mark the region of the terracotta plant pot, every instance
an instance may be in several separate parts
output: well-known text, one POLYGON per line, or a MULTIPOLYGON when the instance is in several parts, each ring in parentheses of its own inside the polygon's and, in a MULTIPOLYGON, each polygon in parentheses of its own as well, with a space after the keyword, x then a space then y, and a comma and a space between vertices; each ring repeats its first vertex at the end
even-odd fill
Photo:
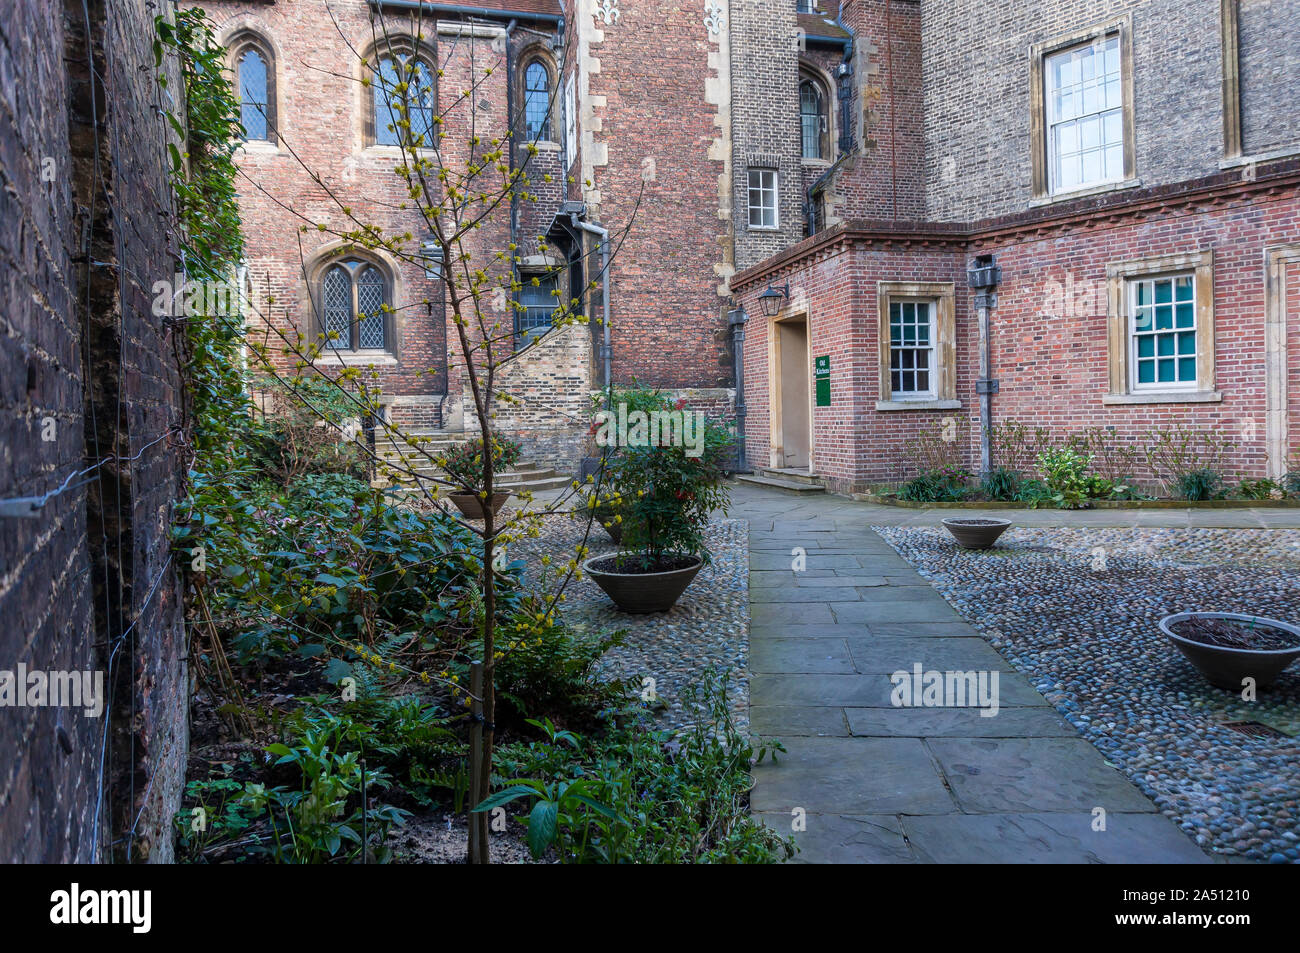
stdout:
POLYGON ((1254 678, 1256 688, 1267 689, 1282 671, 1300 655, 1300 627, 1276 620, 1235 613, 1207 612, 1191 612, 1170 615, 1160 621, 1159 626, 1190 662, 1216 687, 1241 692, 1244 678, 1254 678), (1269 627, 1293 635, 1297 643, 1293 647, 1273 649, 1247 649, 1207 644, 1179 634, 1173 628, 1177 623, 1193 618, 1234 620, 1260 627, 1269 627))
POLYGON ((985 517, 953 517, 941 520, 943 524, 961 547, 968 549, 984 549, 991 548, 1002 533, 1012 525, 1009 520, 985 517))
MULTIPOLYGON (((476 493, 450 493, 446 496, 454 503, 467 518, 478 520, 484 519, 483 507, 476 493)), ((491 512, 495 516, 512 494, 504 493, 493 493, 490 503, 491 512)))
POLYGON ((671 609, 702 567, 703 561, 700 557, 671 554, 676 558, 691 559, 691 564, 667 571, 646 573, 618 572, 614 568, 617 556, 609 555, 588 559, 583 565, 584 570, 621 610, 633 613, 663 612, 671 609))

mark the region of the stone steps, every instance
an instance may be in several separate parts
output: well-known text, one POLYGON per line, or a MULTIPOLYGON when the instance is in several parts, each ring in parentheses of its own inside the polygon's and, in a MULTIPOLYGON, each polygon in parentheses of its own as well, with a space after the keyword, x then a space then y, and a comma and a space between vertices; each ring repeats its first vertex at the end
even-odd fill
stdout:
POLYGON ((757 468, 753 474, 737 474, 737 480, 743 482, 798 495, 824 493, 825 489, 817 476, 811 475, 805 470, 789 468, 757 468))

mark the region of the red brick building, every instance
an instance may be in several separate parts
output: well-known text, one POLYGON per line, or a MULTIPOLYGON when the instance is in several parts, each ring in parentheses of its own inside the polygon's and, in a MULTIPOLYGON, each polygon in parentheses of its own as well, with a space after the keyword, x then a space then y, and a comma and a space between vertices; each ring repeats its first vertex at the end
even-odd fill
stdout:
POLYGON ((737 273, 730 285, 746 315, 742 393, 749 464, 816 474, 831 488, 848 492, 915 476, 919 462, 909 446, 922 429, 951 424, 972 470, 981 469, 980 437, 986 426, 1017 421, 1064 436, 1087 427, 1105 427, 1118 441, 1140 446, 1153 428, 1178 426, 1225 435, 1235 444, 1226 466, 1234 478, 1283 475, 1300 452, 1300 195, 1300 116, 1276 77, 1300 63, 1300 4, 1205 0, 1189 3, 1017 4, 1022 15, 977 2, 895 2, 847 2, 843 14, 861 58, 870 49, 871 90, 864 120, 870 141, 828 184, 828 228, 737 273), (972 288, 967 272, 988 255, 1000 270, 995 287, 972 288), (981 385, 980 302, 988 307, 989 385, 981 385), (829 369, 829 401, 816 399, 817 361, 829 369), (981 391, 995 387, 987 420, 981 413, 981 391), (1172 60, 1158 55, 1172 43, 1181 49, 1172 60))
POLYGON ((441 285, 421 264, 356 252, 325 240, 355 217, 421 238, 422 221, 404 206, 398 152, 363 80, 365 62, 423 63, 434 110, 445 111, 447 143, 512 134, 516 168, 527 159, 535 202, 520 202, 484 224, 483 252, 514 244, 520 304, 518 349, 501 382, 520 402, 500 409, 499 423, 525 441, 527 456, 568 467, 579 454, 591 395, 609 380, 666 387, 740 423, 748 465, 810 471, 841 492, 909 477, 916 466, 908 445, 921 428, 957 421, 974 468, 984 427, 1016 419, 1064 434, 1085 426, 1111 427, 1119 440, 1171 423, 1235 434, 1234 476, 1280 475, 1297 449, 1296 355, 1287 318, 1296 288, 1298 115, 1284 78, 1300 64, 1300 4, 1295 0, 1062 0, 994 5, 966 0, 481 0, 471 5, 394 0, 208 0, 250 109, 242 194, 253 289, 275 299, 268 320, 285 334, 347 333, 318 363, 368 368, 393 422, 424 432, 463 433, 466 401, 441 285), (1001 270, 987 324, 989 371, 980 369, 980 315, 966 275, 975 258, 991 255, 1001 270), (577 297, 591 324, 547 331, 553 292, 577 297), (383 322, 362 322, 362 301, 383 300, 395 313, 383 322), (769 285, 788 292, 770 319, 757 299, 769 285), (829 403, 818 404, 815 359, 829 369, 829 403), (476 89, 473 113, 454 104, 468 82, 476 89), (609 274, 601 273, 601 249, 617 249, 609 274), (980 390, 995 388, 985 421, 980 390))

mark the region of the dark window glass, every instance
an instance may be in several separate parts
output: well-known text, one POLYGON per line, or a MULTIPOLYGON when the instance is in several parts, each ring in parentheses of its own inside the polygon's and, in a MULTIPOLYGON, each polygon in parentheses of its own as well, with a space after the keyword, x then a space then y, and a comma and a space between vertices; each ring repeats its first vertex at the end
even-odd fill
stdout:
POLYGON ((548 114, 550 94, 549 73, 543 64, 533 61, 527 68, 525 72, 524 114, 525 120, 525 134, 528 141, 549 139, 548 114))
POLYGON ((530 340, 539 337, 552 327, 553 314, 559 304, 557 297, 553 293, 557 287, 556 274, 526 275, 521 277, 522 287, 519 294, 519 303, 523 306, 523 310, 516 310, 516 331, 521 343, 526 343, 530 340), (535 277, 537 285, 532 284, 535 277))
POLYGON ((269 140, 268 103, 268 66, 265 58, 256 48, 248 47, 239 56, 237 65, 242 119, 245 140, 269 140))
POLYGON ((378 74, 372 80, 375 143, 382 145, 402 145, 431 148, 437 145, 435 117, 435 89, 432 71, 426 63, 412 55, 400 54, 382 57, 378 64, 378 74), (409 133, 403 128, 403 115, 409 123, 409 133))
POLYGON ((825 159, 824 146, 826 124, 825 111, 825 97, 819 85, 810 80, 804 80, 800 85, 800 105, 802 140, 802 158, 825 159))
POLYGON ((328 268, 324 276, 321 289, 323 321, 327 347, 339 350, 382 350, 387 348, 387 317, 385 307, 389 302, 387 285, 381 270, 361 259, 346 259, 328 268))

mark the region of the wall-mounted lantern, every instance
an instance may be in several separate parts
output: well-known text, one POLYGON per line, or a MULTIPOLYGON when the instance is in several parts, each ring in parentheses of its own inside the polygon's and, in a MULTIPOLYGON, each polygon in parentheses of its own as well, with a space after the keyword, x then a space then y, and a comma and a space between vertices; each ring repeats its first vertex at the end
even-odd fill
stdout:
POLYGON ((781 311, 784 301, 789 298, 789 283, 784 284, 779 288, 775 287, 769 282, 768 288, 758 296, 763 314, 768 317, 774 317, 781 311))

